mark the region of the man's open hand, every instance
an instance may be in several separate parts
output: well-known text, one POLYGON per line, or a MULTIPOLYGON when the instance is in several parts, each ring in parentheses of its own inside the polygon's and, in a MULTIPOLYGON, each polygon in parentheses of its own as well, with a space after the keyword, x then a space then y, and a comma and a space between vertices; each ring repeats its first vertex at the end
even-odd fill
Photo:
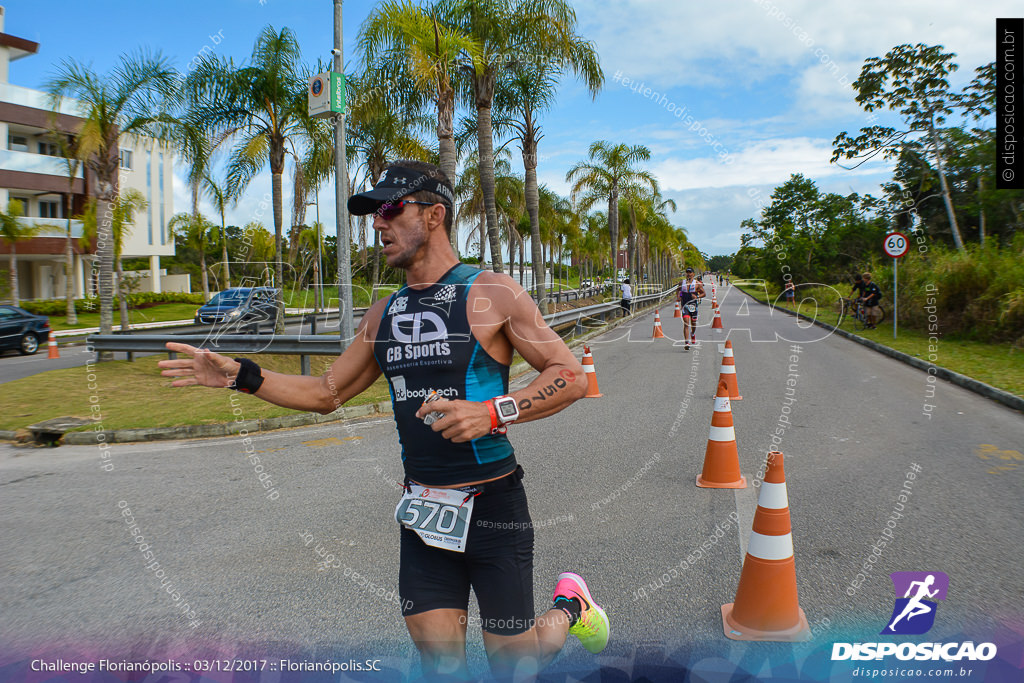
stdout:
POLYGON ((200 385, 215 388, 226 388, 232 384, 240 368, 240 364, 232 359, 210 351, 182 343, 168 342, 165 347, 170 351, 189 356, 172 360, 163 360, 158 362, 162 376, 180 378, 172 382, 172 386, 177 387, 200 385))

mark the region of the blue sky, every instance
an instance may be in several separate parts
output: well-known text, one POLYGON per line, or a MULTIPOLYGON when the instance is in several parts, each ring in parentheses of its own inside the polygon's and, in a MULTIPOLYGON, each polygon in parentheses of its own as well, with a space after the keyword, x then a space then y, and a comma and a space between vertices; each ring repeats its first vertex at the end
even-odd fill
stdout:
MULTIPOLYGON (((705 254, 731 253, 740 246, 740 220, 756 216, 773 188, 797 172, 814 179, 823 191, 879 194, 878 184, 887 179, 888 166, 880 161, 849 172, 829 163, 832 139, 841 131, 855 132, 869 121, 856 104, 850 82, 856 79, 863 61, 902 43, 940 44, 958 55, 954 86, 968 82, 975 68, 994 59, 995 18, 1022 15, 1020 2, 994 0, 966 5, 955 0, 866 0, 854 3, 831 0, 728 0, 718 3, 685 0, 574 0, 582 35, 596 42, 607 86, 594 101, 572 78, 566 79, 556 106, 541 119, 545 135, 539 146, 539 178, 561 194, 569 194, 564 172, 585 157, 590 143, 597 139, 649 146, 653 156, 647 167, 657 175, 666 196, 676 200, 679 208, 673 219, 705 254)), ((5 32, 40 42, 39 54, 11 64, 10 82, 40 89, 61 59, 72 58, 104 73, 122 53, 142 46, 162 50, 182 70, 205 45, 244 62, 259 31, 267 24, 295 30, 307 62, 328 58, 333 38, 331 0, 180 0, 173 2, 30 0, 0 0, 7 10, 5 32)), ((350 0, 344 6, 346 63, 354 62, 355 37, 359 26, 377 2, 350 0)), ((269 172, 263 173, 227 218, 244 225, 270 186, 269 172)), ((333 187, 321 191, 321 218, 333 230, 333 187)), ((189 200, 178 172, 175 184, 175 209, 185 210, 189 200)), ((883 114, 876 123, 895 123, 883 114)), ((516 149, 512 163, 521 163, 516 149)))

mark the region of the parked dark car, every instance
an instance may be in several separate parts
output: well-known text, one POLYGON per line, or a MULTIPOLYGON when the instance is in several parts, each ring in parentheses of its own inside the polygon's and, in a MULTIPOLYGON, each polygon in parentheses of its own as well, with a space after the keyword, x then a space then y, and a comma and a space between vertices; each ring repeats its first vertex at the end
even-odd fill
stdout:
POLYGON ((0 350, 11 349, 17 349, 22 355, 30 355, 36 353, 40 345, 47 342, 51 330, 47 316, 36 315, 18 307, 6 305, 0 305, 0 350))
POLYGON ((224 290, 215 295, 205 304, 196 311, 195 323, 202 324, 229 325, 272 322, 276 319, 277 301, 280 290, 268 287, 237 287, 224 290))

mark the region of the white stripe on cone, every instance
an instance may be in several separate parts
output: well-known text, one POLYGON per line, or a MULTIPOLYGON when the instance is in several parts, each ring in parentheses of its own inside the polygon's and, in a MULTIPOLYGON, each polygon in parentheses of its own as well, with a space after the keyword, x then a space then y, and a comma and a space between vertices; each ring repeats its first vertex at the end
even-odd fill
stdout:
POLYGON ((709 441, 724 442, 731 442, 735 441, 735 434, 734 427, 724 427, 710 426, 709 441))
POLYGON ((783 509, 788 508, 788 495, 785 483, 778 483, 762 482, 758 503, 760 507, 768 509, 783 509))
POLYGON ((730 397, 726 396, 715 396, 714 411, 717 412, 731 412, 730 403, 730 397))
POLYGON ((585 373, 594 373, 595 371, 594 366, 589 364, 582 366, 584 370, 585 373))
POLYGON ((722 363, 720 372, 724 374, 736 374, 735 365, 727 365, 722 363))
POLYGON ((730 347, 724 347, 724 357, 734 357, 734 353, 732 348, 730 347))
POLYGON ((793 557, 792 533, 781 535, 765 535, 752 531, 747 548, 747 554, 765 560, 783 560, 793 557))

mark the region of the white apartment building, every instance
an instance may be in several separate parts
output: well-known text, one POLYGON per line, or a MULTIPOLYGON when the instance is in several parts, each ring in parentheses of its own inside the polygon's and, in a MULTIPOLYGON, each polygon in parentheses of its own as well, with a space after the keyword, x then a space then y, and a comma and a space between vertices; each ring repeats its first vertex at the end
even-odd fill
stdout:
MULTIPOLYGON (((65 292, 66 198, 71 195, 71 216, 80 214, 95 185, 95 178, 81 163, 71 179, 67 162, 61 156, 53 133, 54 121, 47 93, 9 83, 10 63, 38 52, 38 43, 4 33, 5 9, 0 5, 0 205, 6 210, 9 199, 21 199, 25 217, 20 220, 48 226, 42 235, 16 244, 21 299, 62 298, 65 292)), ((123 136, 120 155, 119 193, 134 187, 148 201, 147 211, 136 214, 123 246, 123 258, 148 258, 150 267, 141 283, 141 291, 190 291, 188 275, 167 276, 160 266, 160 257, 174 255, 174 240, 167 227, 173 212, 173 152, 153 139, 123 136)), ((79 242, 82 232, 82 222, 71 220, 74 260, 72 276, 76 298, 96 293, 95 244, 83 249, 79 242)), ((55 122, 60 134, 73 135, 81 123, 77 101, 63 100, 55 122)), ((0 268, 6 268, 10 245, 0 239, 0 268)))

